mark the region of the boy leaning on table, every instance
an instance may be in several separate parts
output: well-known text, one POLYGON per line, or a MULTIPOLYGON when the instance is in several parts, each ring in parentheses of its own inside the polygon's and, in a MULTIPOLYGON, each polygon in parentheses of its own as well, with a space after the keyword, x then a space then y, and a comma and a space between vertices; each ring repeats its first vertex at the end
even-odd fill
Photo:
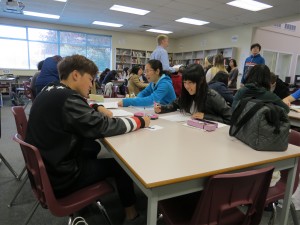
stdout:
POLYGON ((45 87, 35 100, 32 106, 30 113, 26 138, 27 142, 37 147, 40 151, 50 178, 51 184, 57 197, 62 197, 84 187, 92 184, 111 176, 115 177, 117 188, 121 202, 125 210, 126 217, 124 222, 127 224, 138 224, 141 219, 135 208, 134 204, 136 199, 132 181, 113 158, 97 159, 97 155, 100 149, 99 144, 93 140, 100 138, 127 133, 142 128, 149 126, 150 121, 149 117, 111 118, 111 112, 103 107, 95 104, 90 107, 85 99, 88 95, 93 85, 93 81, 98 71, 97 67, 92 61, 81 55, 66 56, 58 65, 60 80, 60 84, 50 84, 45 87))

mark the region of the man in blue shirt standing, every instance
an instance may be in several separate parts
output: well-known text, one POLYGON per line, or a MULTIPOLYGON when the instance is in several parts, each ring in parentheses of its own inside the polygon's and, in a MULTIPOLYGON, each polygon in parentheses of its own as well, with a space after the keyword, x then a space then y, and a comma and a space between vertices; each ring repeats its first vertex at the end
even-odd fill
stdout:
POLYGON ((155 59, 161 61, 163 67, 163 71, 169 71, 172 73, 176 72, 176 70, 169 65, 169 59, 168 54, 166 50, 169 44, 169 39, 167 35, 160 35, 158 36, 157 37, 157 41, 158 45, 154 51, 152 53, 150 57, 150 59, 155 59))
POLYGON ((261 45, 257 43, 253 44, 252 44, 250 49, 252 54, 248 57, 246 58, 243 71, 243 75, 241 81, 241 85, 244 85, 247 75, 250 69, 254 66, 258 64, 265 64, 265 59, 259 54, 261 49, 261 45))

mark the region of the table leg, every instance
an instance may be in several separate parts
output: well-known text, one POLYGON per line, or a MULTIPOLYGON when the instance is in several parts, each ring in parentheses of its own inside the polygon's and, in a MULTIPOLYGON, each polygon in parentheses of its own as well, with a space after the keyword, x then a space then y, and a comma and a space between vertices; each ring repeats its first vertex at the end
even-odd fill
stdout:
POLYGON ((295 158, 295 163, 293 168, 289 169, 287 181, 285 193, 284 197, 282 210, 280 218, 280 225, 287 225, 287 223, 289 215, 290 206, 291 202, 291 198, 293 190, 294 182, 297 169, 297 166, 298 158, 295 158))
POLYGON ((152 196, 148 196, 148 200, 147 217, 147 225, 153 225, 157 224, 157 211, 158 199, 157 195, 150 195, 152 196))

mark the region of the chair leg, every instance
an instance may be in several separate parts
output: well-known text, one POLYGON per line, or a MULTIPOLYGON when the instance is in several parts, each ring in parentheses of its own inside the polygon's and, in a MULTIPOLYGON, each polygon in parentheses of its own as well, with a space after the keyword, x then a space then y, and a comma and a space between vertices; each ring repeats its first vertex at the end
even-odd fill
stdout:
POLYGON ((21 180, 22 177, 26 170, 26 166, 24 166, 24 167, 20 174, 19 174, 17 179, 20 180, 21 180))
POLYGON ((68 225, 72 225, 72 223, 74 219, 74 215, 71 215, 69 216, 68 225))
POLYGON ((103 205, 102 205, 100 201, 98 201, 96 202, 98 207, 102 213, 108 223, 108 224, 112 225, 112 223, 108 215, 106 210, 103 205))
POLYGON ((277 211, 275 202, 272 203, 273 211, 272 209, 272 214, 268 223, 268 225, 274 225, 275 223, 275 222, 277 215, 277 211))
POLYGON ((299 220, 298 222, 297 214, 294 203, 292 202, 291 201, 290 209, 294 225, 299 225, 299 220))
POLYGON ((10 171, 15 177, 17 179, 18 179, 18 175, 7 161, 1 153, 0 152, 0 157, 4 163, 10 171))
POLYGON ((28 175, 27 173, 23 180, 21 184, 15 193, 14 197, 13 198, 8 205, 8 207, 11 207, 14 203, 15 200, 18 196, 23 187, 28 179, 28 175))
POLYGON ((40 203, 38 202, 40 201, 36 201, 31 211, 30 212, 30 213, 26 219, 25 223, 23 224, 26 225, 27 225, 35 212, 40 203))

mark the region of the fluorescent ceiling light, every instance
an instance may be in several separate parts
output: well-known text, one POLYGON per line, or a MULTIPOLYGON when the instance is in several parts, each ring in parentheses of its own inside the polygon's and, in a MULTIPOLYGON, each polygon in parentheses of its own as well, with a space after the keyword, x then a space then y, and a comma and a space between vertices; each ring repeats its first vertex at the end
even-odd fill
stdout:
POLYGON ((118 5, 114 5, 109 9, 112 10, 128 13, 140 15, 144 15, 150 12, 151 11, 135 8, 129 7, 118 5))
POLYGON ((226 3, 226 4, 237 7, 252 11, 258 11, 273 7, 273 6, 256 1, 252 0, 235 0, 237 1, 233 1, 226 3))
POLYGON ((41 17, 54 19, 58 19, 61 17, 58 15, 48 14, 35 12, 27 11, 23 11, 23 14, 28 16, 32 16, 41 17))
POLYGON ((167 34, 174 33, 171 31, 160 30, 154 29, 149 29, 145 31, 157 33, 167 34))
POLYGON ((184 23, 195 25, 200 25, 198 26, 204 25, 210 23, 208 22, 199 20, 188 18, 180 18, 182 19, 178 19, 174 21, 184 23))
POLYGON ((104 26, 115 27, 122 27, 123 25, 122 24, 110 23, 108 22, 94 21, 92 24, 104 26))
POLYGON ((63 2, 67 2, 67 0, 53 0, 56 1, 63 2))

